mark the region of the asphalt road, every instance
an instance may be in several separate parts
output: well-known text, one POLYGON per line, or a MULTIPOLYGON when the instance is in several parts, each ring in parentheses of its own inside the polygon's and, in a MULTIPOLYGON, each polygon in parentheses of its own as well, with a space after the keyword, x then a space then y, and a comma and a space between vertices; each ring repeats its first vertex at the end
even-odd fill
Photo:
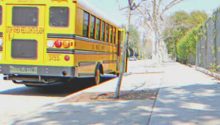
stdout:
MULTIPOLYGON (((7 125, 9 124, 18 118, 29 113, 36 111, 41 107, 45 105, 49 105, 69 95, 77 92, 92 86, 94 86, 93 80, 90 78, 86 78, 88 79, 80 79, 74 80, 69 83, 64 84, 60 85, 44 87, 39 88, 27 87, 23 85, 18 85, 14 84, 10 81, 6 81, 0 80, 0 125, 7 125)), ((110 80, 111 79, 115 77, 111 76, 106 76, 108 77, 104 77, 104 81, 110 80)))

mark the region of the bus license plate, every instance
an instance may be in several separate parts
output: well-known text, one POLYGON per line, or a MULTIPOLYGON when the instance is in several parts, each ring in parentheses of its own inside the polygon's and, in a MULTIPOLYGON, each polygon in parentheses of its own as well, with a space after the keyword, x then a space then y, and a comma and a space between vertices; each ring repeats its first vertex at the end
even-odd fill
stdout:
POLYGON ((17 74, 37 74, 37 67, 22 67, 10 66, 10 73, 17 74))

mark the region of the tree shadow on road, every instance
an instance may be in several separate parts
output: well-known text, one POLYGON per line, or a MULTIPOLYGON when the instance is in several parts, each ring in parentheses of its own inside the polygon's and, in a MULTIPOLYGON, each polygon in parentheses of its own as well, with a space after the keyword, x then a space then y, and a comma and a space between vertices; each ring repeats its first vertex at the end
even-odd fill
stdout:
POLYGON ((35 125, 43 124, 82 125, 92 124, 109 125, 118 125, 122 124, 131 125, 135 124, 138 125, 146 124, 149 119, 151 125, 219 125, 220 121, 220 109, 219 105, 220 93, 220 84, 194 84, 180 87, 166 88, 162 88, 153 111, 154 111, 150 121, 150 115, 154 104, 152 100, 148 100, 118 101, 108 101, 72 103, 62 103, 54 105, 49 107, 45 107, 39 112, 18 121, 17 121, 15 125, 23 125, 28 124, 35 125))
POLYGON ((41 125, 45 124, 64 125, 144 125, 146 124, 150 114, 153 102, 144 100, 140 101, 141 100, 135 100, 137 101, 132 101, 110 102, 103 102, 87 103, 83 103, 65 104, 55 105, 52 109, 50 108, 45 108, 44 110, 48 112, 41 112, 38 114, 31 117, 27 117, 24 121, 20 120, 16 121, 13 125, 41 125))
POLYGON ((153 115, 152 114, 151 124, 149 125, 159 125, 157 124, 164 125, 219 125, 220 123, 220 85, 218 84, 195 84, 191 85, 173 88, 162 88, 159 95, 160 95, 157 100, 153 115))

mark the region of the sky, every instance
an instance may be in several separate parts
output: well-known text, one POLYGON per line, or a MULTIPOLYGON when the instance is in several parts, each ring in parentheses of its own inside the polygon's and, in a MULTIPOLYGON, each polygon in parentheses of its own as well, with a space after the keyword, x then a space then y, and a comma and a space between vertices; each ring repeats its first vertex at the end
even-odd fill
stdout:
POLYGON ((172 9, 172 11, 183 10, 190 12, 194 10, 203 10, 210 14, 212 14, 214 10, 216 10, 219 6, 220 8, 220 1, 218 0, 185 0, 185 1, 181 3, 172 9))
MULTIPOLYGON (((126 17, 125 13, 119 10, 119 3, 121 4, 120 8, 127 6, 127 0, 85 0, 83 1, 87 1, 97 7, 98 9, 102 11, 102 13, 108 14, 109 18, 112 18, 113 20, 117 20, 118 24, 127 24, 126 17)), ((206 12, 211 15, 215 9, 216 10, 219 6, 220 8, 220 0, 186 0, 181 3, 177 5, 168 11, 167 15, 171 14, 176 11, 183 10, 189 12, 193 11, 194 10, 202 10, 206 12)))

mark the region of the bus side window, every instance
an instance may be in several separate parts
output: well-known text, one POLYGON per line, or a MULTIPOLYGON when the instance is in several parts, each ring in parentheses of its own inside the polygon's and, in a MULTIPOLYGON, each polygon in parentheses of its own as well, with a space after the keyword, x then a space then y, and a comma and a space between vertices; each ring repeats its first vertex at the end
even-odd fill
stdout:
POLYGON ((106 22, 102 21, 102 25, 101 38, 102 41, 105 41, 105 23, 106 22))
POLYGON ((0 6, 0 25, 2 25, 2 6, 0 6))
POLYGON ((113 43, 113 32, 112 34, 113 30, 112 26, 110 26, 110 27, 110 43, 113 43))
POLYGON ((83 18, 83 37, 88 37, 89 21, 89 13, 88 13, 84 11, 83 18))
POLYGON ((114 39, 116 46, 118 44, 117 37, 117 31, 115 27, 115 38, 114 36, 115 41, 114 39))
POLYGON ((100 40, 100 31, 101 26, 100 22, 101 24, 100 19, 96 19, 96 29, 95 27, 96 31, 96 40, 100 40))
POLYGON ((105 27, 106 27, 105 30, 105 35, 106 33, 105 37, 106 35, 105 39, 105 42, 109 42, 109 25, 107 23, 105 27))
POLYGON ((113 31, 113 43, 116 44, 116 39, 115 41, 116 37, 116 28, 114 26, 113 31))
POLYGON ((90 22, 90 38, 93 38, 94 40, 95 36, 95 17, 91 15, 90 22))
POLYGON ((118 56, 120 56, 121 50, 121 31, 118 31, 118 40, 117 38, 118 44, 118 54, 117 52, 118 56))

